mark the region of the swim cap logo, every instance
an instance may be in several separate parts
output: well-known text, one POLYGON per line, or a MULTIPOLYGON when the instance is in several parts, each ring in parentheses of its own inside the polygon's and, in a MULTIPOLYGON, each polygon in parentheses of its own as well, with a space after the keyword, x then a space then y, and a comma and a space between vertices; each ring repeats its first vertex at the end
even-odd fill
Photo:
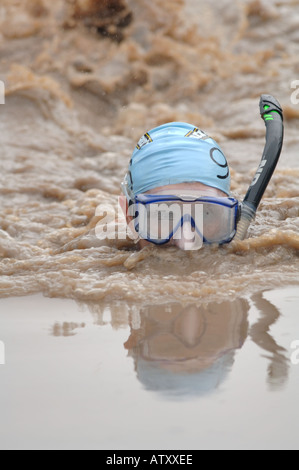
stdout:
POLYGON ((227 161, 225 156, 221 150, 219 148, 215 147, 211 149, 210 154, 210 158, 220 167, 225 169, 226 168, 227 168, 227 172, 226 175, 222 176, 223 175, 217 175, 217 178, 221 179, 225 179, 229 177, 229 170, 227 161), (218 162, 215 157, 214 154, 216 151, 220 153, 223 156, 224 160, 225 163, 223 164, 218 162))
POLYGON ((139 141, 137 145, 137 149, 139 150, 149 143, 153 142, 153 141, 151 137, 147 132, 139 141))
POLYGON ((190 137, 201 140, 205 140, 209 138, 209 136, 203 132, 203 131, 198 128, 194 128, 194 129, 186 134, 185 137, 190 137))

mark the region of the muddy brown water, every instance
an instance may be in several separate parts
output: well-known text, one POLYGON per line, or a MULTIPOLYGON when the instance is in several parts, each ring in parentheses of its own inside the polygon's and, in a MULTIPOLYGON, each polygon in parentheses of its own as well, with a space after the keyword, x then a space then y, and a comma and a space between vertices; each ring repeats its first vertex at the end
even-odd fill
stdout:
MULTIPOLYGON (((137 313, 137 325, 153 315, 150 326, 161 333, 153 335, 157 360, 175 349, 171 346, 179 339, 181 357, 189 357, 188 341, 198 343, 201 367, 208 370, 223 350, 234 350, 242 345, 246 336, 246 302, 274 289, 298 289, 299 281, 299 91, 299 33, 299 1, 226 1, 184 0, 122 1, 109 10, 105 2, 82 0, 77 2, 30 0, 18 1, 2 0, 0 7, 0 78, 6 86, 5 105, 0 105, 0 296, 2 300, 3 323, 9 299, 42 293, 46 297, 68 299, 86 305, 89 311, 102 312, 109 304, 120 325, 127 324, 128 311, 137 313), (161 249, 153 247, 138 251, 130 239, 98 240, 95 231, 101 220, 96 214, 97 207, 105 205, 117 209, 120 185, 136 142, 150 128, 168 121, 187 121, 203 129, 217 140, 226 153, 232 175, 232 194, 240 199, 244 196, 261 158, 265 136, 265 126, 259 115, 259 98, 262 93, 271 93, 281 102, 285 117, 285 141, 280 161, 263 199, 255 221, 250 228, 247 240, 220 248, 206 247, 196 252, 182 252, 175 248, 161 249), (209 308, 223 311, 222 319, 231 337, 210 354, 213 343, 213 323, 205 341, 200 341, 203 325, 201 317, 209 308), (177 307, 191 323, 184 326, 179 320, 178 333, 169 335, 168 326, 176 316, 177 307), (188 328, 197 332, 193 338, 188 328)), ((151 348, 151 342, 142 343, 137 333, 125 341, 132 357, 141 355, 146 366, 150 367, 146 354, 151 348)), ((290 354, 282 357, 272 344, 273 363, 279 370, 277 381, 283 383, 290 354)), ((260 325, 265 335, 274 321, 265 302, 261 301, 259 310, 266 318, 260 325)), ((171 367, 185 368, 183 363, 172 358, 171 367)), ((294 322, 293 340, 299 338, 298 323, 294 322)), ((126 228, 120 219, 117 227, 122 234, 126 228)), ((176 371, 163 369, 165 377, 176 371)), ((292 303, 293 311, 298 305, 298 299, 292 303)))

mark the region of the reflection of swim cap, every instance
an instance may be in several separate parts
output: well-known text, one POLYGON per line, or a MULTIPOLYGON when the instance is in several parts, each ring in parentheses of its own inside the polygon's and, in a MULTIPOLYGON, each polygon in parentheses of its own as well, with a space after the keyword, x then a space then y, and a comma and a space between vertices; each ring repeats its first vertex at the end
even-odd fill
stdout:
POLYGON ((173 122, 158 127, 143 136, 138 143, 130 161, 131 188, 136 195, 164 185, 192 182, 198 182, 218 189, 229 195, 230 189, 230 174, 226 158, 222 151, 216 142, 202 131, 187 123, 173 122))
POLYGON ((143 384, 147 390, 159 392, 164 395, 176 397, 189 396, 200 396, 211 393, 217 389, 226 379, 234 363, 234 351, 229 351, 209 367, 198 372, 190 373, 177 373, 166 370, 158 362, 150 361, 138 358, 137 363, 137 374, 139 379, 143 384))

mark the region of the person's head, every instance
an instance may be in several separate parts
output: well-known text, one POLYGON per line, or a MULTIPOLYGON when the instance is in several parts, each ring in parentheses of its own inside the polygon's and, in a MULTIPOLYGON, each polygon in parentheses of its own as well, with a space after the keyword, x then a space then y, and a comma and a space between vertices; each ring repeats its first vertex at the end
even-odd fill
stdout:
POLYGON ((162 125, 146 133, 137 144, 130 161, 129 170, 122 185, 123 190, 128 200, 128 215, 127 220, 139 235, 141 247, 148 242, 160 245, 174 244, 183 249, 199 249, 203 243, 226 243, 232 240, 235 233, 238 208, 238 203, 230 195, 230 173, 226 157, 217 143, 202 131, 188 123, 174 122, 162 125))

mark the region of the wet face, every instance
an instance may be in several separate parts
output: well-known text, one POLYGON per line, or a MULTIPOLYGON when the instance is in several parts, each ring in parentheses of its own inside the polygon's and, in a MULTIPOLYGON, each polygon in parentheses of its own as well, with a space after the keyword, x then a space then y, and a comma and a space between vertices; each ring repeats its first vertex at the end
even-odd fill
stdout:
MULTIPOLYGON (((145 194, 162 195, 177 195, 181 194, 188 195, 195 195, 198 197, 204 196, 209 197, 228 197, 225 193, 215 188, 213 188, 198 182, 194 182, 192 183, 184 183, 168 185, 155 188, 145 193, 145 194)), ((181 249, 192 249, 192 242, 189 241, 193 239, 193 230, 190 222, 185 221, 183 225, 182 232, 182 236, 178 239, 172 239, 167 243, 161 246, 165 247, 172 246, 176 246, 181 249)), ((140 249, 145 247, 151 245, 151 243, 144 239, 140 239, 138 245, 140 249)), ((128 223, 130 222, 130 219, 127 219, 128 223)))

